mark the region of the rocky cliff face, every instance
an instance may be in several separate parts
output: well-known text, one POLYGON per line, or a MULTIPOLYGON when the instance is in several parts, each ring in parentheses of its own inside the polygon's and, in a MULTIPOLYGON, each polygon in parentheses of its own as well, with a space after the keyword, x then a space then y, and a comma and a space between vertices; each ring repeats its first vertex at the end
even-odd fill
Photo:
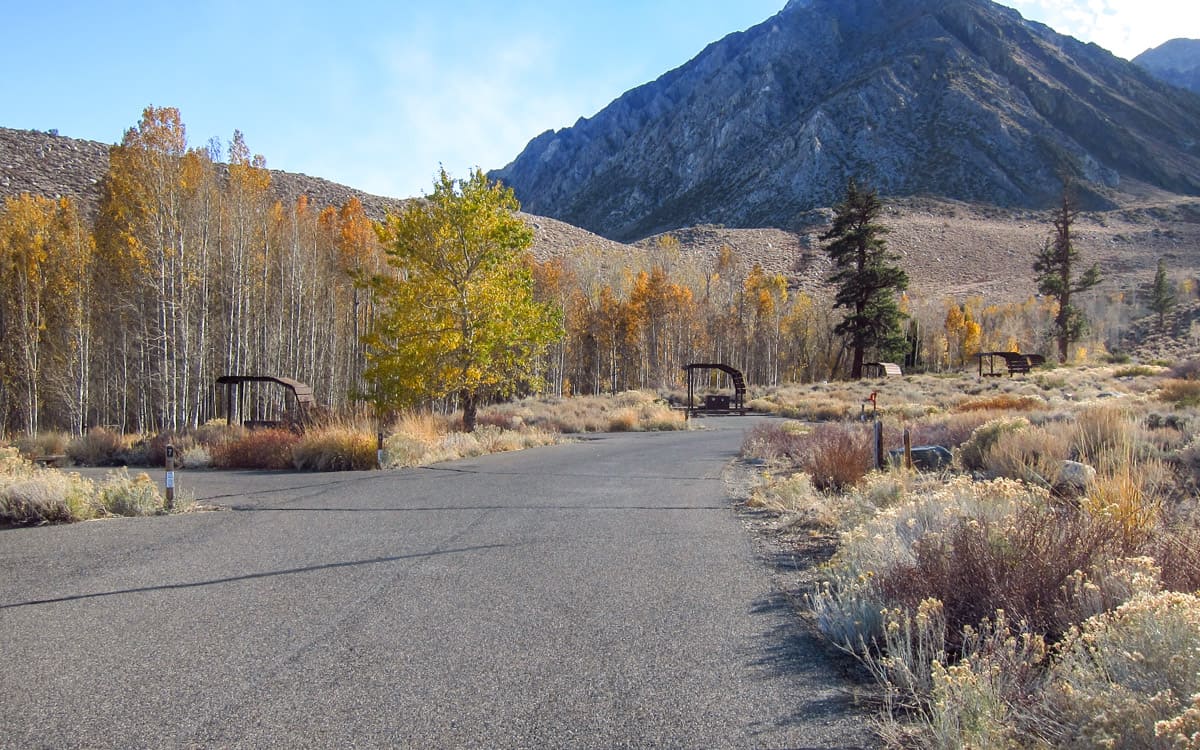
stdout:
POLYGON ((1200 93, 1200 40, 1176 39, 1167 42, 1159 47, 1149 50, 1134 58, 1133 62, 1163 81, 1179 87, 1200 93))
POLYGON ((1200 97, 1183 96, 1139 68, 1100 49, 1060 35, 988 0, 792 0, 782 12, 760 25, 712 44, 691 62, 619 98, 593 118, 579 120, 573 127, 540 135, 508 166, 491 174, 513 186, 524 207, 617 239, 635 239, 672 228, 702 224, 791 227, 800 213, 835 202, 850 175, 859 177, 891 196, 924 195, 1013 207, 1045 207, 1061 189, 1060 174, 1069 170, 1083 182, 1085 201, 1098 208, 1119 203, 1122 192, 1152 187, 1175 193, 1200 194, 1200 97))

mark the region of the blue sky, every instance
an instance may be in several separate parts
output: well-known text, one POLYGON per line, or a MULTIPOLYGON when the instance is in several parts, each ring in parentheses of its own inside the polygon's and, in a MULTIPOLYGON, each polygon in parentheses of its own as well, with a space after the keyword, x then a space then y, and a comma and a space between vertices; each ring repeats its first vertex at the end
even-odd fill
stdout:
MULTIPOLYGON (((537 134, 593 114, 622 93, 686 62, 712 41, 765 20, 783 7, 785 0, 534 1, 374 2, 347 0, 341 3, 228 1, 179 3, 66 0, 57 3, 4 0, 5 43, 0 46, 0 126, 59 131, 62 135, 115 143, 148 105, 179 107, 192 145, 201 146, 214 137, 226 144, 235 128, 242 131, 251 150, 264 155, 270 167, 319 176, 379 194, 404 197, 429 191, 440 163, 458 177, 472 167, 497 168, 508 162, 537 134)), ((1200 3, 1195 0, 1008 0, 1025 15, 1129 58, 1174 36, 1200 37, 1200 3)))

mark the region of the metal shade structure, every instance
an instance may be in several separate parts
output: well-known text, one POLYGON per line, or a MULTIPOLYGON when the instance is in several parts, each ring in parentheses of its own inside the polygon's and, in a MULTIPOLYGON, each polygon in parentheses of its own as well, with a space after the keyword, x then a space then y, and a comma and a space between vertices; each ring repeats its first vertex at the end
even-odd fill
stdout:
POLYGON ((706 413, 715 414, 727 414, 736 413, 744 415, 746 411, 745 402, 746 386, 743 374, 732 366, 722 363, 691 363, 682 367, 687 373, 687 398, 686 407, 688 414, 706 413), (720 371, 728 375, 734 387, 733 397, 715 394, 707 394, 703 405, 698 405, 694 402, 697 382, 701 374, 712 370, 720 371))
POLYGON ((216 384, 225 388, 227 424, 232 425, 237 408, 241 403, 242 387, 247 383, 273 383, 282 386, 292 394, 296 407, 296 415, 299 422, 304 423, 307 419, 309 409, 315 405, 313 389, 308 385, 290 378, 255 375, 224 375, 217 378, 216 384))

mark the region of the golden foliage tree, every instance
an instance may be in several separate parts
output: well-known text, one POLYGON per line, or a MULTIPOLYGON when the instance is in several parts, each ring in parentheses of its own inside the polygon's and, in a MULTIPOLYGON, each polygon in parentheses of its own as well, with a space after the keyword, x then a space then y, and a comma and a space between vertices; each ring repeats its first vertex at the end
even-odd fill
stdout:
POLYGON ((41 428, 44 403, 51 398, 60 421, 68 421, 76 428, 81 424, 87 405, 87 361, 91 330, 86 316, 93 242, 72 201, 24 194, 6 199, 0 214, 0 299, 0 418, 0 426, 16 427, 32 434, 41 428))
POLYGON ((479 169, 465 180, 454 180, 442 169, 431 196, 409 202, 399 214, 389 216, 381 234, 393 273, 376 275, 372 282, 382 308, 366 338, 368 350, 366 377, 378 408, 385 410, 453 395, 461 402, 465 430, 473 430, 481 397, 511 393, 524 383, 536 384, 535 358, 560 334, 561 321, 553 307, 534 300, 531 256, 532 232, 515 213, 520 208, 511 190, 490 182, 479 169))

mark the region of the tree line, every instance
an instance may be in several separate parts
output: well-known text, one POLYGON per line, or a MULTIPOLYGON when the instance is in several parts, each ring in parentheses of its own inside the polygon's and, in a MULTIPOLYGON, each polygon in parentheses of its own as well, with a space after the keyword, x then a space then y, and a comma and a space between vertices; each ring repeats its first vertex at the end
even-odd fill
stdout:
MULTIPOLYGON (((357 199, 338 207, 311 205, 305 197, 285 203, 274 196, 265 163, 236 131, 225 149, 189 147, 178 109, 150 107, 112 150, 97 215, 85 218, 71 200, 22 195, 4 201, 0 226, 0 423, 6 433, 59 429, 78 433, 95 424, 135 433, 196 426, 222 413, 214 379, 226 373, 285 375, 311 384, 321 404, 337 414, 433 402, 473 407, 477 399, 536 392, 565 395, 679 387, 688 361, 731 363, 753 384, 773 385, 859 375, 867 357, 933 370, 964 365, 981 348, 1038 350, 1062 344, 1053 323, 1064 320, 1075 338, 1083 334, 1078 307, 1064 317, 1052 296, 1001 306, 975 300, 913 301, 903 293, 908 279, 886 248, 876 195, 851 183, 824 240, 834 268, 831 290, 802 291, 724 246, 713 258, 686 254, 669 234, 643 252, 618 253, 583 247, 564 257, 536 261, 529 252, 532 234, 514 215, 516 200, 478 173, 458 182, 443 173, 430 196, 410 202, 383 223, 372 222, 357 199), (433 358, 404 344, 433 331, 447 353, 433 358), (443 293, 472 301, 466 318, 431 303, 443 293), (458 220, 477 244, 457 242, 444 229, 458 220), (507 376, 489 377, 483 366, 500 362, 507 376)), ((1092 278, 1071 278, 1070 207, 1064 205, 1055 223, 1066 223, 1036 261, 1076 295, 1092 278)), ((241 416, 260 419, 278 408, 281 395, 256 399, 241 416)))

